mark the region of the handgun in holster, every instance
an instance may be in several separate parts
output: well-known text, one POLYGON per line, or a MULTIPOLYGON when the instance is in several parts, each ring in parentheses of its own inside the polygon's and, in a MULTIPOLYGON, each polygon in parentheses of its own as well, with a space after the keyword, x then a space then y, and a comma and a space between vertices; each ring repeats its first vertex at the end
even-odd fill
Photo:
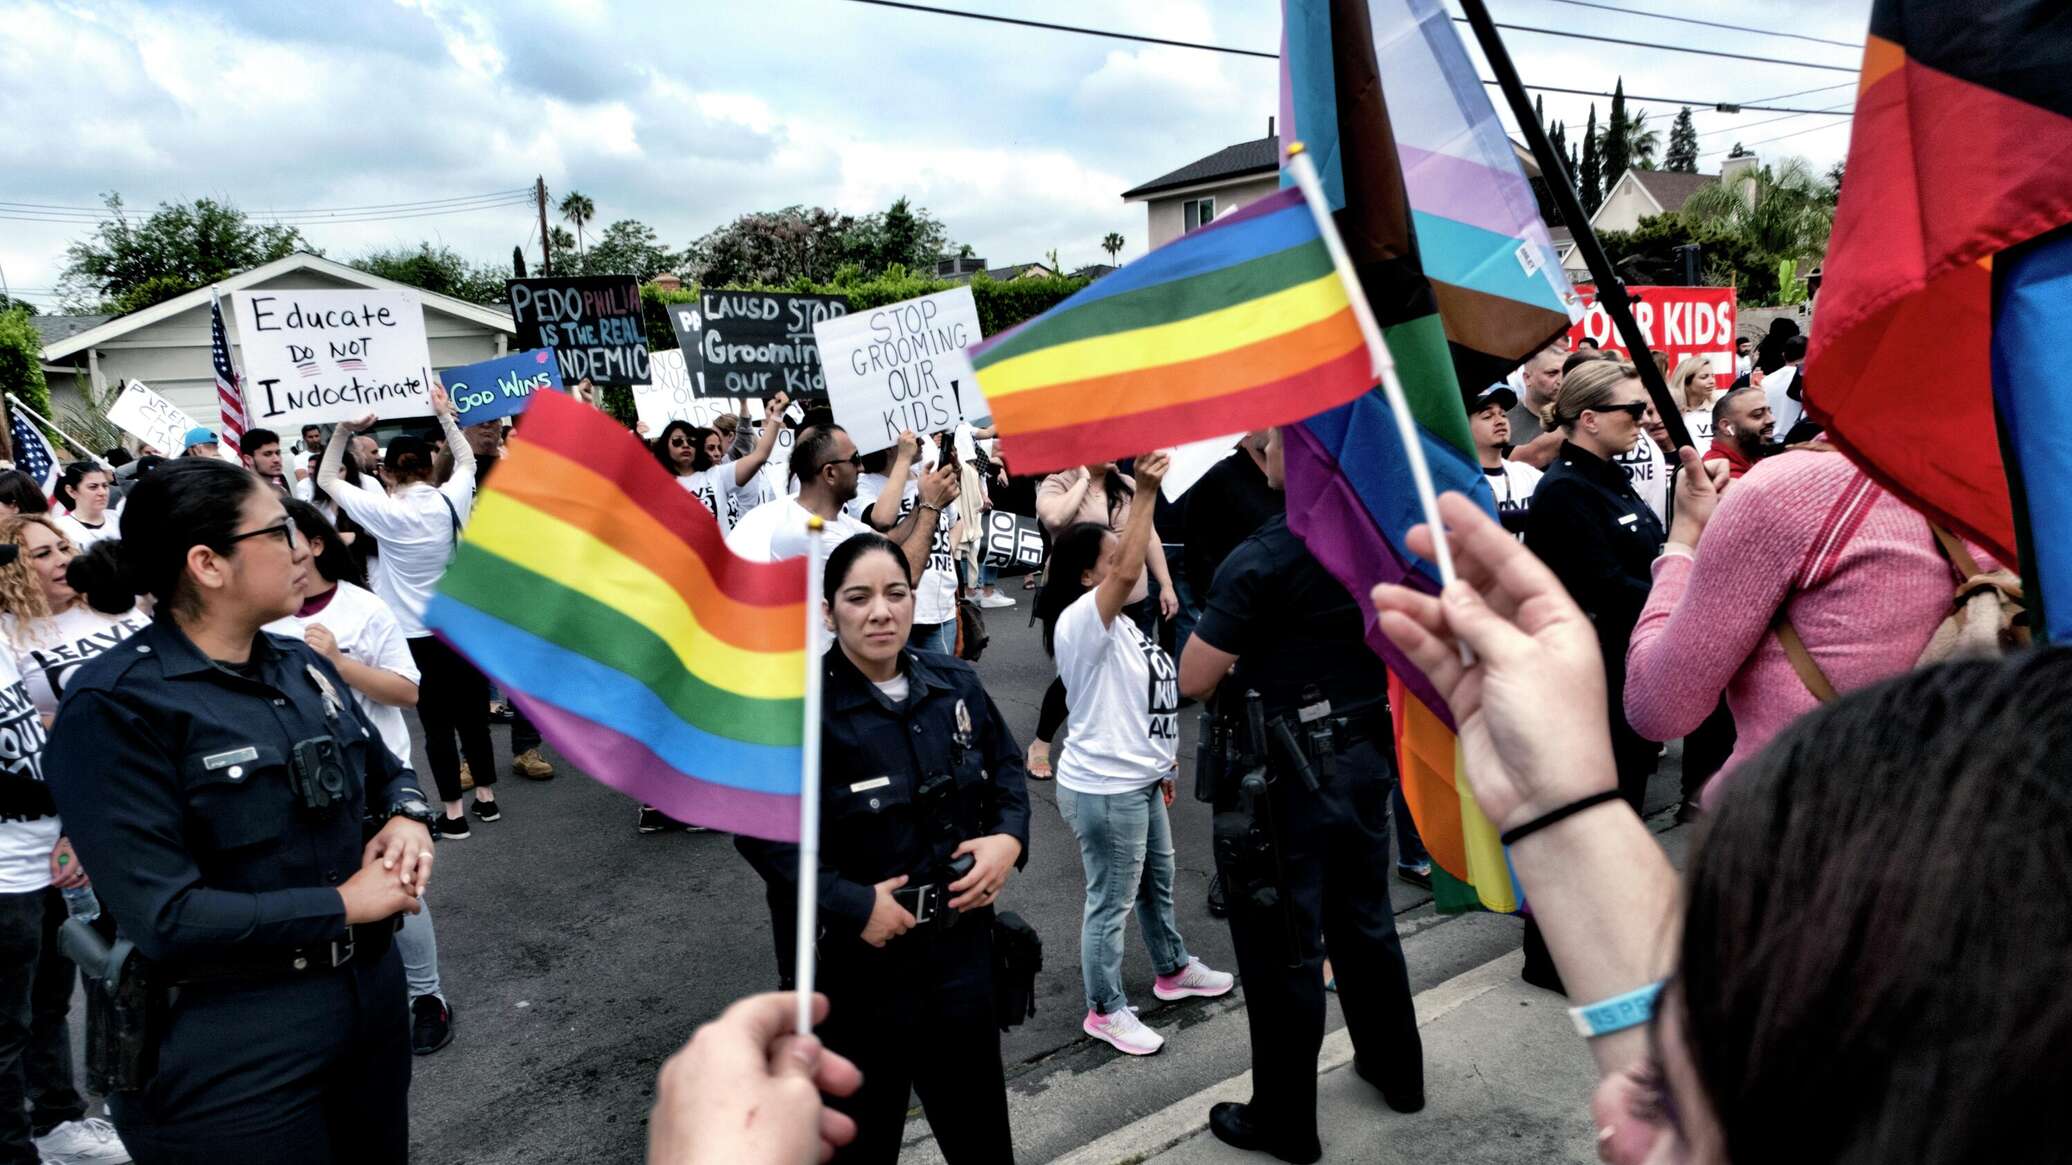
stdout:
POLYGON ((82 970, 86 991, 85 1054, 89 1089, 104 1094, 142 1090, 155 1075, 160 1044, 166 1030, 170 1001, 168 986, 157 981, 156 969, 130 941, 119 937, 112 943, 81 919, 68 919, 60 928, 59 949, 82 970))
POLYGON ((1264 745, 1271 739, 1259 694, 1255 691, 1246 693, 1246 714, 1249 739, 1260 751, 1258 755, 1244 754, 1245 765, 1235 782, 1235 796, 1216 800, 1219 808, 1212 821, 1214 853, 1226 895, 1235 909, 1277 914, 1285 938, 1288 966, 1298 966, 1302 959, 1297 920, 1288 900, 1281 841, 1273 811, 1264 745))

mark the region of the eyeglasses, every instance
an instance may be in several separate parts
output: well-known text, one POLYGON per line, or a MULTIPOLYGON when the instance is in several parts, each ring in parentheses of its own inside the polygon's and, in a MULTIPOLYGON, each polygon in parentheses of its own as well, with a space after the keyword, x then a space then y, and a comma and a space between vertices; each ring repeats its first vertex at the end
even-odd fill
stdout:
POLYGON ((1592 406, 1582 411, 1595 411, 1604 413, 1623 412, 1636 422, 1642 421, 1648 407, 1647 402, 1629 402, 1624 404, 1601 406, 1592 406))
POLYGON ((235 534, 225 540, 224 547, 226 551, 237 543, 250 539, 271 535, 279 537, 285 546, 292 550, 295 544, 297 530, 292 519, 284 517, 280 523, 259 529, 235 534))
POLYGON ((859 453, 852 453, 848 458, 834 458, 823 462, 815 467, 815 471, 831 465, 841 465, 846 464, 861 467, 863 463, 863 455, 859 453))

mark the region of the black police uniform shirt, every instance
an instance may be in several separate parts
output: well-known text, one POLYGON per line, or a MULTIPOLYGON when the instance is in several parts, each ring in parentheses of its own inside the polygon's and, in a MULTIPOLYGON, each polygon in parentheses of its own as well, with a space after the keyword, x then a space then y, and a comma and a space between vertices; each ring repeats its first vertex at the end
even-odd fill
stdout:
MULTIPOLYGON (((1022 846, 1017 868, 1028 862, 1029 804, 1022 752, 969 664, 940 653, 902 651, 900 666, 909 683, 905 700, 895 703, 858 671, 838 645, 827 651, 824 661, 819 919, 826 937, 848 940, 859 938, 875 904, 875 884, 905 874, 912 889, 930 881, 964 840, 1000 833, 1015 838, 1022 846), (924 786, 945 776, 938 795, 924 794, 924 786)), ((797 883, 797 846, 740 836, 735 844, 769 884, 773 921, 788 946, 797 883)))
POLYGON ((1625 468, 1566 441, 1535 491, 1526 526, 1525 545, 1554 572, 1570 595, 1597 625, 1601 648, 1614 676, 1623 675, 1624 652, 1652 584, 1651 568, 1667 537, 1655 510, 1635 491, 1625 468))
POLYGON ((1208 645, 1238 657, 1235 685, 1226 684, 1224 691, 1258 689, 1268 714, 1283 714, 1306 704, 1305 691, 1313 686, 1341 712, 1386 707, 1386 669, 1365 641, 1365 615, 1346 589, 1306 549, 1281 515, 1273 517, 1231 553, 1217 573, 1194 633, 1208 645))
POLYGON ((173 622, 162 618, 72 675, 52 730, 47 770, 69 836, 121 930, 147 957, 162 963, 234 961, 241 955, 333 942, 346 937, 345 911, 337 888, 360 868, 367 806, 383 809, 418 792, 414 776, 381 742, 331 665, 299 641, 263 634, 255 638, 250 660, 235 669, 206 658, 173 622), (296 743, 321 738, 335 740, 345 772, 344 800, 322 811, 305 810, 289 774, 296 743))

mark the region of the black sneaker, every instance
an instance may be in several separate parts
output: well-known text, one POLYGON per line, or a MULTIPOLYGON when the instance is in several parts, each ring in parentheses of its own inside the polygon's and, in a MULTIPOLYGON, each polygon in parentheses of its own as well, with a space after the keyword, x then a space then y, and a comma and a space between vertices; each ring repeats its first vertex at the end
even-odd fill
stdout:
POLYGON ((499 803, 494 801, 484 801, 478 797, 473 804, 473 810, 477 817, 486 822, 493 822, 499 820, 501 816, 499 803))
POLYGON ((651 834, 661 832, 669 828, 671 820, 659 810, 651 806, 641 805, 636 830, 641 834, 651 834))
POLYGON ((470 830, 465 816, 451 817, 442 815, 437 822, 436 833, 438 838, 444 840, 464 839, 470 836, 470 830))
POLYGON ((1206 898, 1206 909, 1212 917, 1226 920, 1229 916, 1228 904, 1221 875, 1217 874, 1212 879, 1206 898))
POLYGON ((436 995, 417 996, 412 1002, 412 1050, 415 1055, 428 1055, 444 1048, 453 1041, 451 1008, 436 995))

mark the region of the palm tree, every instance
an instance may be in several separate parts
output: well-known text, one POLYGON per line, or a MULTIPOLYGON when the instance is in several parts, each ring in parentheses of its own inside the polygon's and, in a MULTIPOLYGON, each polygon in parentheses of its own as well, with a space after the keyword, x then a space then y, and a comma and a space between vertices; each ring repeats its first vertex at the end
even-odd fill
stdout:
POLYGON ((1647 114, 1643 111, 1634 114, 1627 124, 1627 154, 1630 168, 1652 171, 1655 167, 1655 156, 1660 140, 1660 133, 1646 128, 1647 114))
POLYGON ((582 234, 584 226, 595 218, 595 206, 591 199, 578 192, 571 191, 560 203, 558 209, 561 216, 575 227, 579 255, 583 254, 583 239, 582 234))
POLYGON ((1814 175, 1803 159, 1792 158, 1775 167, 1757 165, 1729 185, 1724 182, 1704 186, 1686 201, 1680 213, 1691 222, 1717 224, 1761 250, 1784 259, 1815 258, 1824 253, 1832 225, 1834 210, 1824 183, 1814 175))
POLYGON ((1112 265, 1125 244, 1125 239, 1120 233, 1111 232, 1103 239, 1102 248, 1109 256, 1112 265))

